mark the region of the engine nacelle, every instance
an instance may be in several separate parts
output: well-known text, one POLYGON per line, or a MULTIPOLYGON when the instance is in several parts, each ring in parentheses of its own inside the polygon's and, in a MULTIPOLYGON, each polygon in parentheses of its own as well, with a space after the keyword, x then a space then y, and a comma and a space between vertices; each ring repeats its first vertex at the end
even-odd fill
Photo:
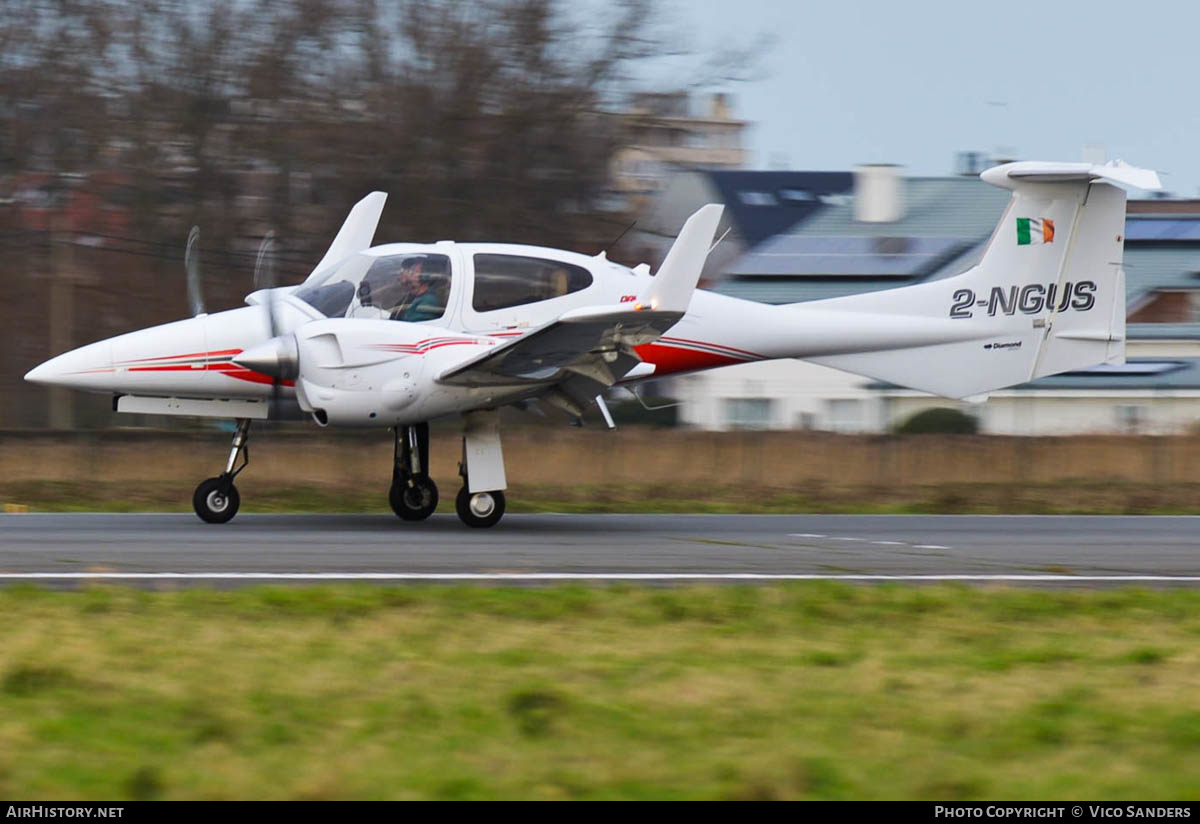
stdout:
POLYGON ((332 319, 308 324, 295 333, 300 373, 295 385, 300 406, 321 425, 358 426, 391 426, 420 419, 415 407, 436 389, 435 379, 450 363, 459 362, 496 343, 492 340, 427 325, 385 320, 332 319))

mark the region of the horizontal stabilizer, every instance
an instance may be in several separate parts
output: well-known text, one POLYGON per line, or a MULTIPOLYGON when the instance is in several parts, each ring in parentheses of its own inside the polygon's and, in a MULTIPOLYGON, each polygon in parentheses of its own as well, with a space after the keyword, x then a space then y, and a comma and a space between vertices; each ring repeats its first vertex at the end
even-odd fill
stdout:
POLYGON ((1087 182, 1102 180, 1128 185, 1145 190, 1159 190, 1163 187, 1155 170, 1134 167, 1120 160, 1105 164, 1073 163, 1035 161, 1021 161, 1000 165, 984 171, 980 176, 983 181, 1005 188, 1014 189, 1021 183, 1050 183, 1087 182))

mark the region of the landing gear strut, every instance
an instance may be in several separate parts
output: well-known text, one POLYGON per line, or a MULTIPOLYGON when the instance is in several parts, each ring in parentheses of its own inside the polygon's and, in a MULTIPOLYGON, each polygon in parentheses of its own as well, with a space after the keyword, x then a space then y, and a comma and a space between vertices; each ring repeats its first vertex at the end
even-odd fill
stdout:
POLYGON ((419 521, 428 518, 436 509, 439 499, 437 487, 428 473, 429 439, 429 427, 427 422, 413 425, 396 427, 392 483, 389 492, 389 502, 396 515, 405 521, 419 521))
POLYGON ((461 520, 470 527, 483 528, 494 526, 504 515, 506 503, 503 489, 507 486, 498 426, 499 420, 498 409, 471 412, 464 415, 463 451, 459 471, 464 483, 456 498, 456 511, 461 520))
POLYGON ((238 511, 240 504, 240 496, 233 480, 249 464, 248 437, 251 419, 237 419, 237 428, 233 436, 231 452, 224 472, 219 476, 207 479, 199 484, 193 495, 193 506, 196 513, 201 519, 209 523, 225 523, 232 519, 238 511))

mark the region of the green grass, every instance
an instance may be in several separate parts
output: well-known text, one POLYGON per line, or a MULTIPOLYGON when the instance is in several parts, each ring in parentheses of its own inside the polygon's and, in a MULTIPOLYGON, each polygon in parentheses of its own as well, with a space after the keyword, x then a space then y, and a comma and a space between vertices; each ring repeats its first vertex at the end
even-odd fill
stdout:
MULTIPOLYGON (((963 513, 992 514, 1200 514, 1200 484, 1162 484, 1080 482, 1049 484, 964 484, 900 487, 839 487, 815 485, 799 490, 772 487, 616 485, 557 486, 513 485, 507 492, 509 512, 642 513, 856 513, 879 514, 963 513)), ((192 484, 142 484, 42 482, 4 482, 0 484, 0 503, 20 504, 34 511, 65 512, 191 511, 192 484)), ((385 480, 350 489, 338 486, 280 486, 249 476, 238 481, 244 512, 308 512, 387 513, 385 480)), ((458 484, 442 480, 440 512, 451 513, 458 484)))
POLYGON ((948 587, 861 587, 808 583, 765 587, 583 587, 528 588, 344 586, 150 592, 108 588, 56 593, 22 586, 0 590, 0 798, 683 798, 1196 799, 1200 793, 1200 593, 1189 591, 1026 591, 948 587))

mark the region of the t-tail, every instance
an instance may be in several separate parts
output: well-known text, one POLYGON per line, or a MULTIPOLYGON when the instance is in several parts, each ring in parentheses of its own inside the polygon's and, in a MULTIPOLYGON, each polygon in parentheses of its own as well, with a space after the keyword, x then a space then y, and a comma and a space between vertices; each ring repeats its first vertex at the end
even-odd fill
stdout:
POLYGON ((1116 182, 1144 189, 1160 189, 1157 173, 1117 162, 1108 164, 1017 162, 994 167, 981 174, 986 182, 1012 190, 1013 195, 978 264, 961 275, 916 286, 790 306, 790 311, 834 313, 866 331, 865 343, 833 351, 798 355, 818 363, 948 397, 964 398, 1049 375, 1099 364, 1124 362, 1125 330, 1125 282, 1122 267, 1126 195, 1116 182))

